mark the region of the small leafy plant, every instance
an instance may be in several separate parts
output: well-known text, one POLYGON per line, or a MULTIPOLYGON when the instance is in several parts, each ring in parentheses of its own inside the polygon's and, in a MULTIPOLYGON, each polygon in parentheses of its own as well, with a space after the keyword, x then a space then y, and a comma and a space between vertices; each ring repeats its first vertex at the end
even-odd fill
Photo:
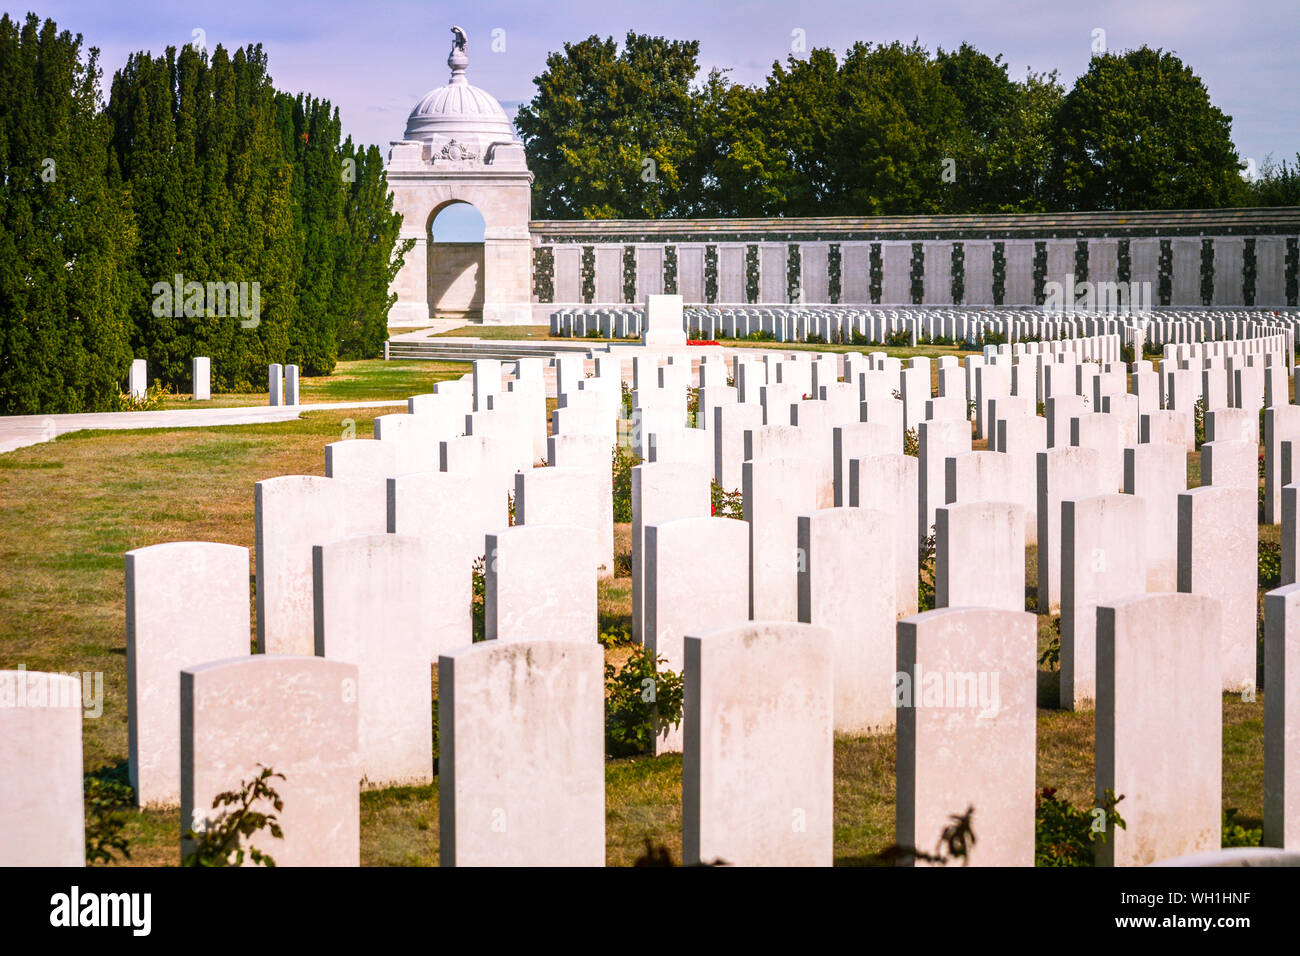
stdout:
POLYGON ((918 611, 926 611, 935 609, 935 560, 937 536, 934 527, 931 525, 930 534, 920 542, 918 553, 918 611))
POLYGON ((1060 629, 1060 617, 1053 617, 1051 623, 1053 634, 1039 658, 1038 663, 1054 669, 1059 668, 1061 646, 1060 629))
POLYGON ((114 852, 120 853, 124 859, 130 859, 128 842, 123 833, 127 815, 133 807, 135 800, 134 791, 125 778, 124 767, 122 772, 99 776, 86 776, 84 783, 86 861, 88 865, 96 863, 110 863, 114 861, 114 852))
POLYGON ((726 491, 718 481, 714 480, 711 483, 711 514, 716 517, 729 518, 743 521, 743 493, 739 491, 726 491))
POLYGON ((255 847, 245 848, 243 841, 266 828, 272 837, 282 840, 283 834, 277 814, 283 810, 283 801, 269 781, 276 779, 283 780, 285 776, 263 766, 259 775, 241 783, 239 790, 223 792, 214 798, 211 808, 233 807, 222 812, 216 819, 202 822, 199 828, 187 830, 183 837, 190 842, 189 852, 182 858, 182 867, 211 867, 242 866, 246 855, 253 864, 272 867, 276 864, 272 857, 255 847), (277 813, 264 813, 252 809, 261 801, 268 801, 277 813))
POLYGON ((1261 845, 1262 837, 1262 827, 1247 828, 1236 822, 1236 818, 1239 812, 1236 808, 1225 808, 1223 813, 1221 847, 1253 847, 1261 845))
POLYGON ((471 569, 472 583, 471 620, 472 624, 472 642, 476 643, 486 639, 485 626, 485 599, 486 589, 485 566, 485 556, 480 556, 473 561, 471 569))
POLYGON ((115 404, 115 411, 151 411, 160 409, 164 399, 172 394, 170 387, 162 384, 160 380, 156 380, 153 385, 148 386, 143 396, 137 396, 129 392, 122 392, 118 394, 115 404))
POLYGON ((1281 582, 1281 549, 1278 543, 1261 539, 1258 543, 1258 587, 1265 589, 1277 588, 1281 582))
POLYGON ((612 462, 613 520, 617 522, 629 522, 633 521, 631 496, 632 478, 632 468, 641 463, 641 458, 626 447, 617 445, 613 448, 612 462))
POLYGON ((684 680, 681 674, 661 668, 667 659, 657 657, 647 648, 637 647, 620 670, 610 663, 605 664, 607 749, 611 756, 627 756, 651 752, 655 737, 670 725, 677 727, 682 721, 684 680))
POLYGON ((1126 830, 1126 824, 1114 807, 1125 797, 1115 795, 1110 789, 1106 789, 1103 800, 1094 808, 1077 807, 1057 795, 1055 788, 1043 788, 1037 796, 1035 811, 1035 865, 1046 867, 1090 867, 1094 865, 1094 847, 1096 842, 1105 842, 1108 827, 1116 826, 1126 830))

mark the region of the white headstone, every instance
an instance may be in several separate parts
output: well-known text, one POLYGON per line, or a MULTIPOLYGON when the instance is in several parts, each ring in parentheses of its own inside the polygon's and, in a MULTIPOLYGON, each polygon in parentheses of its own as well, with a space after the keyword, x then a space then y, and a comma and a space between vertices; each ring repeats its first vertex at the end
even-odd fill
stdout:
POLYGON ((131 550, 125 554, 126 596, 129 777, 140 806, 176 806, 180 803, 179 672, 186 666, 250 653, 249 550, 235 545, 200 542, 172 542, 131 550))
POLYGON ((588 528, 558 525, 537 525, 506 528, 486 535, 485 610, 485 633, 488 640, 519 641, 548 640, 595 644, 597 637, 597 596, 596 575, 589 570, 595 566, 595 534, 588 528))
POLYGON ((357 741, 359 681, 356 666, 339 661, 275 654, 260 654, 196 665, 180 671, 181 831, 203 829, 224 811, 213 807, 214 798, 258 776, 264 767, 284 776, 268 781, 284 802, 278 811, 266 802, 255 803, 253 809, 278 815, 284 838, 276 839, 265 828, 243 843, 269 855, 277 866, 360 866, 360 770, 357 741))
POLYGON ((1097 607, 1096 793, 1099 798, 1108 790, 1125 799, 1116 807, 1127 826, 1123 829, 1107 824, 1106 840, 1095 843, 1096 863, 1105 866, 1145 865, 1164 858, 1221 846, 1222 710, 1219 652, 1220 608, 1214 599, 1197 595, 1160 593, 1130 597, 1097 607), (1152 675, 1159 675, 1161 689, 1152 693, 1152 675))
POLYGON ((903 619, 897 623, 897 766, 896 839, 899 846, 931 851, 954 818, 973 809, 974 828, 998 835, 994 840, 980 840, 968 849, 971 866, 1033 866, 1035 837, 1036 691, 1036 620, 1030 613, 981 607, 954 607, 934 610, 903 619))
POLYGON ((833 704, 832 637, 826 629, 807 624, 767 621, 753 621, 685 638, 686 666, 682 814, 683 864, 722 861, 735 866, 830 866, 833 852, 833 704))
POLYGON ((455 649, 439 659, 439 767, 440 859, 442 866, 603 866, 605 859, 604 654, 599 644, 540 640, 507 642, 491 641, 455 649))
POLYGON ((432 781, 432 743, 430 671, 437 613, 423 589, 438 570, 433 547, 425 538, 396 534, 345 537, 313 548, 314 574, 315 647, 317 655, 354 664, 358 667, 359 741, 362 780, 373 786, 416 785, 432 781))

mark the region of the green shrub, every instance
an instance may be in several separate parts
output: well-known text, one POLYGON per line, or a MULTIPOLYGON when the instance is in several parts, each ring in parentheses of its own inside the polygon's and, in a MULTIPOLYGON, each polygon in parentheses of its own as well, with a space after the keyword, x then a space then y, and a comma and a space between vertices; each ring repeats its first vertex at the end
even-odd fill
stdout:
POLYGON ((770 331, 761 329, 750 332, 745 338, 750 341, 774 341, 775 337, 774 333, 770 331))
POLYGON ((932 525, 929 535, 920 541, 918 556, 918 611, 926 611, 935 609, 935 571, 936 535, 935 529, 932 525))
POLYGON ((120 852, 125 859, 130 859, 128 843, 122 832, 126 822, 126 816, 135 806, 135 793, 127 779, 126 767, 123 765, 115 770, 86 776, 84 780, 85 833, 86 864, 111 863, 114 859, 113 851, 120 852))
POLYGON ((1202 397, 1195 402, 1193 409, 1193 418, 1195 441, 1195 445, 1198 449, 1205 443, 1205 399, 1202 397))
POLYGON ((156 380, 154 384, 148 387, 144 396, 137 397, 128 392, 119 393, 115 402, 114 411, 151 411, 161 409, 163 399, 173 394, 171 388, 163 385, 161 381, 156 380))
POLYGON ((916 427, 905 429, 904 438, 904 454, 913 457, 919 457, 919 435, 916 427))
MULTIPOLYGON (((252 807, 260 801, 268 801, 277 813, 283 810, 283 801, 268 781, 277 778, 283 780, 285 776, 263 766, 259 775, 241 783, 239 790, 222 793, 213 799, 212 808, 234 807, 222 812, 216 819, 203 822, 198 829, 190 828, 183 837, 192 844, 182 860, 182 867, 210 867, 243 866, 245 855, 244 839, 266 828, 275 839, 283 839, 283 834, 276 814, 256 811, 252 807)), ((248 847, 247 856, 254 864, 275 867, 275 859, 255 847, 248 847)))
POLYGON ((472 601, 471 605, 472 627, 472 642, 479 642, 486 639, 485 628, 485 595, 486 591, 485 570, 485 556, 480 556, 474 560, 471 568, 472 578, 472 601))
POLYGON ((648 648, 637 647, 620 670, 607 662, 605 669, 607 750, 612 757, 649 753, 660 728, 681 725, 684 681, 681 674, 662 669, 667 659, 656 658, 648 648))
POLYGON ((1038 659, 1039 664, 1045 665, 1054 670, 1059 667, 1061 646, 1060 637, 1061 618, 1057 616, 1051 619, 1053 635, 1048 644, 1038 659))
POLYGON ((613 518, 615 522, 632 522, 631 484, 632 478, 631 469, 642 462, 640 457, 624 446, 616 445, 613 450, 612 474, 613 506, 613 518))
POLYGON ((718 481, 711 480, 711 514, 716 517, 744 520, 743 509, 743 493, 739 491, 726 491, 718 481))
POLYGON ((1223 813, 1221 847, 1256 847, 1261 845, 1262 837, 1262 827, 1248 828, 1241 826, 1235 819, 1239 811, 1235 808, 1226 808, 1223 813))
POLYGON ((1093 849, 1096 842, 1106 842, 1106 825, 1126 828, 1126 823, 1114 808, 1125 797, 1116 795, 1107 788, 1104 800, 1095 808, 1077 807, 1057 797, 1055 788, 1043 788, 1037 796, 1035 811, 1035 865, 1045 867, 1090 867, 1094 865, 1093 849))
POLYGON ((599 631, 598 640, 602 647, 609 648, 634 645, 634 640, 630 621, 621 617, 616 617, 602 614, 598 626, 599 631))
POLYGON ((909 347, 911 344, 911 332, 906 329, 901 329, 886 334, 884 341, 885 347, 909 347))

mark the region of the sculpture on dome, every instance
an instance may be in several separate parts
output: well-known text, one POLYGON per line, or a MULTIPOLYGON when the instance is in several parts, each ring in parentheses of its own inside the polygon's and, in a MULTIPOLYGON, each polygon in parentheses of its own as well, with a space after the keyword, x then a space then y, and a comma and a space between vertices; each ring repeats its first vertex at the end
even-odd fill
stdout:
POLYGON ((464 30, 456 25, 450 28, 453 35, 453 51, 467 52, 467 36, 464 30))

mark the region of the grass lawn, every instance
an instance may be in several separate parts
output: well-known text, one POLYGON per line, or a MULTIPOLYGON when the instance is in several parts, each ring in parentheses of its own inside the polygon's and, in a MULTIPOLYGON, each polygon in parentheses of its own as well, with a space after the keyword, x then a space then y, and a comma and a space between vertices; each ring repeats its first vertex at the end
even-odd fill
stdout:
MULTIPOLYGON (((280 474, 323 474, 323 445, 341 438, 350 421, 358 436, 369 435, 375 409, 307 412, 300 421, 204 429, 79 432, 0 456, 0 620, 0 668, 103 672, 103 716, 84 721, 85 770, 91 775, 122 774, 127 756, 127 734, 123 552, 150 544, 178 540, 209 540, 253 547, 253 482, 280 474)), ((834 820, 835 858, 840 865, 863 865, 893 842, 895 741, 892 734, 838 738, 835 745, 834 820)), ((645 851, 647 839, 680 860, 681 757, 611 759, 606 766, 607 862, 628 865, 645 851)), ((370 865, 430 865, 438 862, 437 786, 370 791, 362 796, 362 861, 370 865)), ((1091 803, 1093 782, 1093 715, 1055 710, 1056 671, 1040 665, 1038 727, 1038 782, 1080 806, 1091 803)), ((1224 807, 1237 809, 1236 823, 1257 828, 1262 818, 1262 693, 1254 703, 1224 696, 1224 807)), ((131 812, 127 829, 134 864, 176 864, 179 811, 131 812)), ((631 622, 631 579, 623 576, 600 583, 599 606, 603 622, 631 622)), ((630 553, 630 527, 616 527, 616 554, 630 553)), ((1040 646, 1051 638, 1050 619, 1040 616, 1040 646)), ((412 370, 436 376, 435 363, 412 363, 412 370)), ((1027 588, 1035 586, 1033 551, 1027 564, 1027 588)), ((378 372, 367 366, 356 371, 359 381, 378 372)), ((607 653, 616 662, 629 652, 616 647, 607 653)))
MULTIPOLYGON (((303 377, 300 382, 300 402, 304 404, 324 402, 403 400, 412 395, 431 391, 434 384, 444 380, 457 378, 473 370, 470 362, 434 361, 388 361, 374 360, 340 361, 331 376, 303 377)), ((160 407, 166 409, 188 409, 268 405, 268 392, 214 394, 211 400, 196 402, 185 396, 168 396, 160 407)))

